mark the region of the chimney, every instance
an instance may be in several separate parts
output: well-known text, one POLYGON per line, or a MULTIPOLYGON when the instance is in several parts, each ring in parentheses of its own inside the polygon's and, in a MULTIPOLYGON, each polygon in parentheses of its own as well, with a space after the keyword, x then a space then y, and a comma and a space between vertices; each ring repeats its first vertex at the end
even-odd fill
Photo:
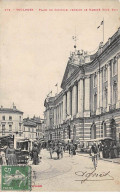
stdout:
POLYGON ((13 110, 16 110, 16 107, 13 101, 13 110))

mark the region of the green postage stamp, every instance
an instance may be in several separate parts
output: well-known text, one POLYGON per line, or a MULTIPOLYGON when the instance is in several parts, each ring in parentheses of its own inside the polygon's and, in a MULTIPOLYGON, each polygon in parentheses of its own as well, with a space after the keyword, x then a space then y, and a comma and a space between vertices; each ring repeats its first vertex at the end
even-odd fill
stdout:
POLYGON ((6 191, 30 191, 31 189, 31 167, 29 166, 2 166, 1 175, 1 190, 6 191))

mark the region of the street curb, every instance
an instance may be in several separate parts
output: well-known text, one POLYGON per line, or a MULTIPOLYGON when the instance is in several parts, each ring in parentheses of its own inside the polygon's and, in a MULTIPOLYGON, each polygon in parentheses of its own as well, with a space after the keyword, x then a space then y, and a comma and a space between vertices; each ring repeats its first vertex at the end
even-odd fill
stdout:
MULTIPOLYGON (((112 160, 108 159, 99 158, 99 160, 101 160, 114 163, 120 164, 120 162, 112 161, 114 160, 110 159, 112 160)), ((86 156, 83 154, 77 153, 78 156, 81 156, 90 158, 90 156, 86 156)))

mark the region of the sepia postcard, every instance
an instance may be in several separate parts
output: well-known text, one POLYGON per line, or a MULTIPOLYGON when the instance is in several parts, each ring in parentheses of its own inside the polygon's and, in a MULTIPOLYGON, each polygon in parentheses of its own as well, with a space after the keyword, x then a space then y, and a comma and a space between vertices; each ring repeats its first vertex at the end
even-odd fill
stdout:
POLYGON ((107 0, 103 1, 91 0, 80 1, 72 0, 48 0, 43 1, 39 0, 1 0, 0 3, 0 192, 71 192, 120 192, 120 1, 116 0, 107 0))

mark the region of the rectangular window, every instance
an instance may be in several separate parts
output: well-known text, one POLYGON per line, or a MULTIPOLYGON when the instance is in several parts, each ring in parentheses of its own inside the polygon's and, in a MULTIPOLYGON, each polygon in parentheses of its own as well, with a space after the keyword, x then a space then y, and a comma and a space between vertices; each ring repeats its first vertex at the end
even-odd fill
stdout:
POLYGON ((97 107, 97 94, 95 94, 94 97, 94 113, 96 111, 97 107))
POLYGON ((5 130, 5 125, 2 125, 2 130, 5 130))
POLYGON ((5 116, 2 116, 2 120, 5 120, 5 116))
POLYGON ((98 86, 97 85, 97 75, 95 73, 94 78, 94 87, 98 86))
POLYGON ((2 125, 2 135, 6 134, 5 133, 5 125, 2 125))
POLYGON ((117 102, 117 83, 115 82, 113 86, 113 101, 115 105, 117 102))
POLYGON ((9 131, 12 131, 12 125, 9 125, 9 131))
POLYGON ((19 130, 21 130, 21 124, 19 124, 19 130))
POLYGON ((52 125, 52 119, 50 117, 50 128, 52 125))
POLYGON ((12 116, 9 116, 9 120, 12 121, 12 116))
POLYGON ((107 95, 108 97, 107 89, 105 87, 104 94, 104 105, 106 109, 107 107, 108 102, 108 98, 107 95))
POLYGON ((118 60, 114 59, 113 66, 113 75, 114 77, 117 73, 117 61, 118 60))
POLYGON ((21 123, 21 116, 19 116, 19 120, 21 123))
POLYGON ((108 72, 106 67, 105 66, 104 73, 104 81, 107 81, 107 76, 108 72))

